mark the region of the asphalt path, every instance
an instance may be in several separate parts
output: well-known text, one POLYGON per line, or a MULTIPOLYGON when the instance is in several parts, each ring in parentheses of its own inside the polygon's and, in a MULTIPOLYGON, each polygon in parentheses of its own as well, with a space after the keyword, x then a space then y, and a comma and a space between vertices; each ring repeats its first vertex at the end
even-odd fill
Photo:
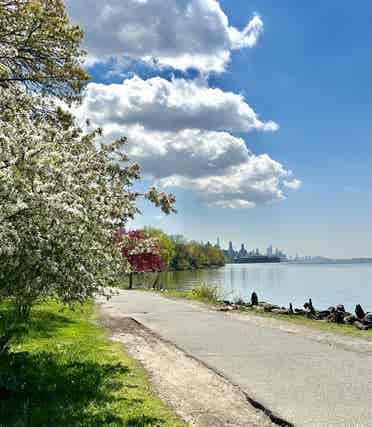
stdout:
POLYGON ((333 345, 326 341, 317 341, 306 335, 263 325, 249 318, 218 312, 200 304, 167 298, 160 295, 138 291, 122 291, 108 301, 100 301, 106 314, 114 316, 127 316, 133 318, 218 372, 235 384, 239 385, 251 398, 259 402, 274 413, 297 426, 320 427, 372 427, 372 346, 367 345, 362 348, 333 345))

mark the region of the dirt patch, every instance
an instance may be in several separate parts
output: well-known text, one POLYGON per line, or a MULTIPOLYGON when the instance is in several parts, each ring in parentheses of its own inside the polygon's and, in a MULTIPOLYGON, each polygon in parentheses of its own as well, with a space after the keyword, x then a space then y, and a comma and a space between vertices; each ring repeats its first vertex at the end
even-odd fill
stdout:
POLYGON ((173 345, 163 340, 139 323, 129 317, 114 317, 104 316, 103 325, 111 331, 112 339, 123 343, 128 353, 143 365, 162 400, 172 406, 177 414, 191 426, 206 427, 264 427, 275 426, 263 412, 256 409, 248 402, 247 398, 239 388, 231 384, 222 377, 208 368, 173 345))

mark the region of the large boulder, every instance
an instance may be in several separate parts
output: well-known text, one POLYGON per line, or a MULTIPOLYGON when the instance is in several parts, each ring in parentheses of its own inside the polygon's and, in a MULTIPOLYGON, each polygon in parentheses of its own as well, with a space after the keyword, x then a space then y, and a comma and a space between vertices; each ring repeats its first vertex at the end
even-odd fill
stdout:
POLYGON ((363 309, 360 304, 357 304, 355 309, 355 313, 358 318, 359 319, 363 319, 365 317, 365 313, 363 309))
POLYGON ((332 312, 331 313, 327 318, 327 321, 335 323, 344 323, 345 312, 336 310, 332 312))
POLYGON ((345 324, 349 324, 350 325, 355 324, 353 323, 359 319, 354 315, 350 314, 349 314, 345 316, 344 319, 343 318, 345 324))
POLYGON ((303 305, 305 309, 306 310, 312 314, 315 315, 315 311, 312 301, 311 297, 308 302, 307 302, 303 305))
POLYGON ((363 317, 362 322, 364 324, 372 324, 372 313, 368 313, 363 317))
POLYGON ((263 307, 266 312, 270 312, 275 309, 280 309, 280 307, 276 305, 270 303, 266 303, 263 307))
POLYGON ((357 328, 361 330, 365 330, 372 329, 372 324, 367 325, 362 323, 363 322, 357 321, 355 321, 354 324, 357 328))
POLYGON ((256 293, 254 291, 251 296, 251 305, 253 306, 257 306, 258 304, 258 297, 256 293))
POLYGON ((328 310, 322 310, 324 311, 320 311, 315 314, 317 314, 317 318, 321 320, 326 319, 329 315, 330 317, 331 312, 328 310))

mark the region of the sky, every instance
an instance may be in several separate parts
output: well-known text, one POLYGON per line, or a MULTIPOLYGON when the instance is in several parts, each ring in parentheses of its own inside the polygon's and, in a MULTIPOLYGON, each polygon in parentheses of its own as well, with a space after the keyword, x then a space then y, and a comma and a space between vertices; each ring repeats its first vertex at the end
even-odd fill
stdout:
POLYGON ((102 126, 106 141, 126 134, 129 143, 124 148, 132 159, 141 165, 144 178, 138 188, 153 185, 176 194, 178 215, 166 216, 147 204, 139 204, 144 213, 131 224, 132 228, 147 225, 159 227, 171 234, 182 234, 191 239, 215 242, 218 236, 225 247, 231 239, 236 247, 245 242, 246 247, 264 250, 271 244, 291 254, 355 257, 372 256, 372 27, 372 1, 360 0, 352 4, 343 0, 316 0, 308 1, 280 0, 106 0, 103 7, 99 0, 66 0, 70 18, 85 30, 84 45, 87 52, 86 68, 92 77, 83 102, 74 112, 82 124, 88 116, 93 126, 102 126))

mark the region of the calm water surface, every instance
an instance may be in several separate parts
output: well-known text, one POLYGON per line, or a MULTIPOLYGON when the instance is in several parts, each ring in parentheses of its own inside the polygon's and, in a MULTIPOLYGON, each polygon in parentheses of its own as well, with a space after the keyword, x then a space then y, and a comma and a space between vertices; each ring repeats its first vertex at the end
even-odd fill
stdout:
POLYGON ((296 306, 301 306, 310 296, 316 308, 326 308, 331 305, 342 303, 348 310, 353 311, 356 304, 360 303, 367 311, 372 311, 372 264, 303 264, 279 263, 277 264, 231 264, 219 269, 203 270, 163 273, 160 282, 163 287, 170 289, 186 290, 196 286, 203 282, 217 286, 221 297, 230 300, 241 298, 249 301, 252 291, 257 292, 260 300, 264 300, 286 306, 291 302, 296 306))

